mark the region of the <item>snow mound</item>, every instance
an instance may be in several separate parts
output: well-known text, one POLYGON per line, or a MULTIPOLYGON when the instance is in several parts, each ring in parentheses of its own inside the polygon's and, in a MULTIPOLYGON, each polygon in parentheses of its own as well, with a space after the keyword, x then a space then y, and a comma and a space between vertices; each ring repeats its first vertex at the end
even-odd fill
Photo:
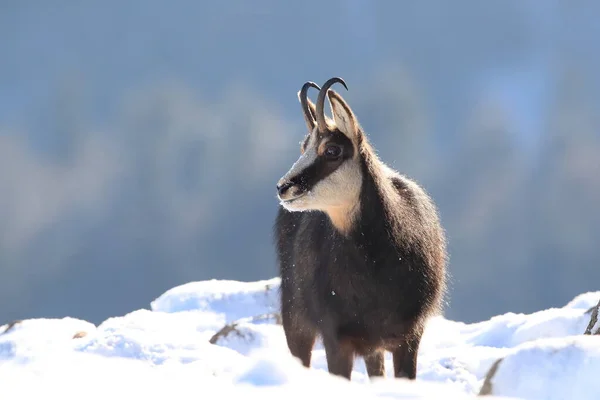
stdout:
POLYGON ((561 399, 588 399, 597 398, 600 394, 600 382, 598 378, 600 371, 600 336, 581 336, 561 338, 543 339, 520 346, 500 360, 496 370, 489 380, 489 393, 507 396, 517 396, 529 399, 557 400, 561 399))
POLYGON ((142 361, 155 366, 167 364, 182 364, 195 363, 196 367, 200 366, 211 375, 224 375, 231 374, 233 366, 244 364, 246 360, 237 352, 226 347, 212 345, 209 340, 213 333, 212 329, 204 325, 200 319, 190 318, 189 314, 179 315, 175 314, 155 313, 148 310, 139 310, 121 317, 111 318, 99 325, 94 334, 81 341, 73 348, 78 351, 109 357, 125 358, 142 361))
POLYGON ((20 321, 14 321, 13 323, 0 326, 0 363, 5 360, 16 360, 20 362, 26 362, 30 359, 41 353, 54 350, 59 351, 70 347, 74 340, 79 340, 75 336, 84 336, 95 331, 96 327, 92 324, 86 321, 67 317, 62 319, 35 319, 20 321))
POLYGON ((356 359, 351 382, 328 374, 325 353, 319 340, 314 348, 311 369, 306 369, 289 353, 278 313, 279 278, 255 282, 217 281, 193 282, 170 289, 150 303, 151 307, 108 319, 96 327, 88 322, 70 318, 26 320, 11 327, 0 327, 0 379, 3 393, 10 393, 13 400, 60 395, 61 399, 98 398, 174 398, 181 399, 205 397, 214 391, 219 397, 232 398, 236 396, 269 398, 343 397, 348 399, 475 399, 480 392, 525 399, 575 398, 579 400, 596 399, 599 389, 593 377, 600 374, 600 337, 582 335, 590 319, 589 309, 598 303, 600 292, 581 294, 564 306, 528 314, 509 313, 471 324, 435 317, 428 322, 420 348, 417 381, 393 380, 391 355, 386 353, 387 378, 369 381, 362 358, 356 359))
POLYGON ((277 312, 279 305, 278 293, 280 281, 278 277, 273 279, 254 282, 244 282, 225 280, 213 280, 188 283, 169 290, 151 303, 151 309, 156 312, 175 313, 192 311, 202 313, 204 318, 211 318, 222 324, 232 322, 242 318, 253 317, 259 314, 277 312))
POLYGON ((581 294, 577 296, 566 305, 565 308, 569 308, 589 310, 593 306, 597 305, 600 298, 600 290, 595 292, 589 292, 581 294))

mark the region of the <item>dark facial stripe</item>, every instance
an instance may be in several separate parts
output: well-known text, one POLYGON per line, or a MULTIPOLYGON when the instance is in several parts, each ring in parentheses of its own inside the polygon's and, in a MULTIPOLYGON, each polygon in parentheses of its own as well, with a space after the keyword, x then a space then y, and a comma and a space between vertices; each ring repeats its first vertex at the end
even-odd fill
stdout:
POLYGON ((342 154, 340 158, 336 160, 331 160, 323 155, 319 155, 312 164, 306 167, 291 179, 293 183, 299 185, 303 191, 311 190, 318 182, 326 178, 338 168, 344 162, 352 158, 354 154, 354 149, 351 141, 345 135, 338 131, 334 131, 326 135, 325 139, 328 144, 336 144, 342 148, 342 154))

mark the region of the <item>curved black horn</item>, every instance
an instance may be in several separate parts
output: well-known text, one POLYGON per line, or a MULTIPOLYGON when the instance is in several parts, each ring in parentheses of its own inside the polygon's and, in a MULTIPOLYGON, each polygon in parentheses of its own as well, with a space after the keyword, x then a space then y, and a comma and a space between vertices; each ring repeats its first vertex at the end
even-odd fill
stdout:
POLYGON ((318 90, 322 89, 316 84, 316 83, 309 81, 303 85, 299 95, 300 100, 303 114, 309 131, 312 131, 312 129, 316 123, 315 118, 313 115, 311 110, 308 105, 307 96, 308 89, 312 87, 318 90))
POLYGON ((318 97, 316 106, 316 110, 317 124, 320 132, 324 132, 326 129, 326 123, 324 113, 324 103, 326 95, 328 90, 333 84, 338 83, 342 84, 348 91, 348 88, 345 82, 342 78, 338 77, 333 77, 327 81, 320 90, 318 97))

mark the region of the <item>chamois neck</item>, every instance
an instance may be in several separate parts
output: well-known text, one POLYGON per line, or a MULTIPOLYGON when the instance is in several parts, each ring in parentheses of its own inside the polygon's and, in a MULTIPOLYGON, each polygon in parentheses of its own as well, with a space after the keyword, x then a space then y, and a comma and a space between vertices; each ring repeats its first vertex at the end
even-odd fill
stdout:
POLYGON ((331 206, 324 210, 328 216, 334 228, 342 235, 346 237, 351 237, 353 233, 365 234, 367 230, 372 234, 382 234, 385 228, 384 224, 387 204, 384 202, 389 191, 393 194, 394 190, 386 175, 385 165, 379 160, 371 147, 363 141, 359 155, 359 165, 361 180, 360 188, 356 192, 355 197, 346 203, 335 207, 331 206))
POLYGON ((336 207, 329 207, 326 212, 334 228, 342 235, 347 236, 352 230, 359 216, 360 208, 360 198, 354 203, 336 207))
POLYGON ((380 161, 372 148, 365 141, 361 154, 363 174, 363 183, 360 196, 361 200, 359 223, 354 226, 359 238, 364 237, 383 237, 388 234, 389 212, 390 206, 389 201, 395 198, 396 194, 393 186, 387 175, 387 171, 388 167, 380 161))

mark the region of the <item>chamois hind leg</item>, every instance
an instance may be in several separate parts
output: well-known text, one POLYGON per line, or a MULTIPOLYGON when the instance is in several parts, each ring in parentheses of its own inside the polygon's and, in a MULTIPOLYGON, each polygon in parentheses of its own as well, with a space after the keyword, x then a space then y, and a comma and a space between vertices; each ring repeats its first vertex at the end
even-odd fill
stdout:
POLYGON ((309 368, 311 364, 312 350, 314 346, 316 338, 316 332, 307 324, 303 324, 298 321, 298 318, 287 312, 282 312, 282 322, 285 335, 289 350, 294 357, 299 358, 302 363, 305 367, 309 368))
POLYGON ((402 343, 400 347, 396 349, 392 352, 393 356, 394 374, 396 378, 407 378, 412 380, 416 379, 417 369, 417 358, 421 339, 423 331, 422 328, 418 328, 407 340, 402 343))
POLYGON ((340 341, 323 338, 323 342, 325 350, 329 373, 335 375, 343 377, 350 380, 354 361, 354 349, 347 344, 340 343, 340 341))
POLYGON ((383 350, 377 350, 367 355, 364 358, 365 363, 367 372, 369 377, 383 377, 385 374, 384 358, 384 354, 383 350))

